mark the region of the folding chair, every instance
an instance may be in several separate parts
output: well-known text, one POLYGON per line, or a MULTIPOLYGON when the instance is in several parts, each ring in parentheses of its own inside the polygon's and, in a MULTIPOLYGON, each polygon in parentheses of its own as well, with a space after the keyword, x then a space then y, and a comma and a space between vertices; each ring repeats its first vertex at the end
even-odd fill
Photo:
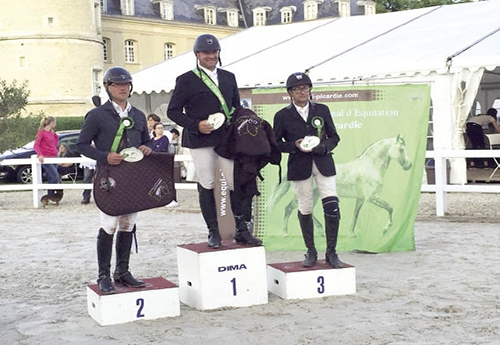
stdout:
MULTIPOLYGON (((500 133, 498 134, 485 134, 486 138, 487 138, 488 144, 490 150, 499 150, 500 148, 500 133)), ((500 167, 500 162, 498 157, 497 159, 494 155, 493 160, 495 162, 496 166, 491 174, 487 180, 488 181, 491 179, 500 167)))

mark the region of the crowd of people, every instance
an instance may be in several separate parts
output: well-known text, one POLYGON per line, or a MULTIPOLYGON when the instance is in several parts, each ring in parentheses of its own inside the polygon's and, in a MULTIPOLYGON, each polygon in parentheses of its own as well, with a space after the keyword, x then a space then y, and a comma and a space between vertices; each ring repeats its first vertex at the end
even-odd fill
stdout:
MULTIPOLYGON (((290 104, 276 113, 273 126, 261 119, 250 109, 242 107, 235 75, 220 66, 220 43, 212 34, 202 34, 196 40, 192 49, 197 61, 195 68, 178 76, 167 110, 167 117, 182 129, 182 147, 189 151, 194 164, 201 212, 208 231, 207 246, 216 250, 224 245, 219 228, 214 190, 217 180, 216 169, 221 169, 230 191, 230 203, 235 222, 234 241, 241 245, 262 245, 262 240, 254 235, 248 221, 252 213, 252 199, 259 195, 256 182, 259 172, 267 163, 280 164, 281 152, 288 153, 287 177, 294 185, 299 210, 297 215, 307 251, 302 266, 313 267, 319 259, 314 240, 313 216, 313 181, 317 186, 322 200, 327 246, 325 260, 333 269, 346 267, 336 253, 340 214, 335 178, 336 172, 332 152, 340 140, 327 105, 311 102, 312 82, 305 73, 293 73, 287 79, 286 88, 291 100, 290 104), (237 130, 239 124, 252 118, 256 130, 262 129, 265 135, 243 138, 237 130)), ((90 182, 96 171, 111 166, 119 166, 126 157, 120 153, 125 149, 136 149, 141 157, 156 153, 177 153, 177 143, 180 133, 176 128, 166 131, 160 117, 154 113, 147 116, 128 102, 133 82, 131 74, 123 67, 111 67, 104 75, 103 85, 109 97, 108 101, 95 107, 87 113, 76 147, 79 153, 96 161, 98 166, 82 164, 86 183, 90 182)), ((98 289, 105 294, 116 292, 113 283, 133 287, 143 287, 145 283, 131 275, 129 268, 130 251, 136 230, 137 212, 111 216, 100 210, 100 226, 97 237, 98 289), (111 258, 115 233, 116 237, 116 263, 114 271, 111 275, 111 258)), ((48 117, 42 121, 35 145, 40 162, 44 163, 44 158, 69 155, 69 147, 57 148, 57 136, 54 131, 55 119, 48 117)), ((43 164, 50 183, 60 182, 56 165, 43 164)), ((81 204, 89 204, 90 190, 84 190, 81 204)))

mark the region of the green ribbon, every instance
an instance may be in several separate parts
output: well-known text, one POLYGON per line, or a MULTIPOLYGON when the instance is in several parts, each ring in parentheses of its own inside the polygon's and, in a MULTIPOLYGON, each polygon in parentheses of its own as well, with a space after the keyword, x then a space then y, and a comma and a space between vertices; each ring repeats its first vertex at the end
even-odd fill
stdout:
POLYGON ((124 130, 126 129, 130 129, 134 127, 134 120, 130 117, 127 116, 120 119, 120 124, 114 139, 111 149, 112 152, 116 152, 123 135, 124 130))
POLYGON ((317 135, 320 139, 321 138, 321 134, 324 123, 323 118, 316 116, 311 119, 311 123, 313 127, 317 129, 317 135))
POLYGON ((191 71, 200 78, 204 83, 215 95, 218 99, 221 105, 223 111, 228 121, 230 120, 235 110, 233 106, 230 111, 221 92, 217 85, 213 82, 213 81, 205 72, 198 69, 199 68, 195 68, 191 71))

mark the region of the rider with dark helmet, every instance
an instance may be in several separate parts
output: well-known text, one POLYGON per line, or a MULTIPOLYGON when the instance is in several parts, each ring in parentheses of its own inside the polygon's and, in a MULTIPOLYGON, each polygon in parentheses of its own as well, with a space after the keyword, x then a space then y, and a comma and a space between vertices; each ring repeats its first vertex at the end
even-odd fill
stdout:
POLYGON ((218 165, 226 178, 230 191, 231 207, 235 218, 236 226, 234 237, 237 243, 260 245, 263 241, 252 236, 248 229, 243 216, 243 204, 241 198, 234 190, 233 177, 234 161, 220 156, 213 150, 224 137, 234 109, 240 107, 239 91, 234 74, 220 68, 220 53, 221 47, 217 38, 210 34, 203 34, 196 38, 193 48, 196 59, 196 68, 177 77, 176 85, 169 103, 167 115, 171 120, 184 128, 182 135, 182 146, 189 149, 195 168, 198 180, 198 187, 200 208, 208 229, 208 246, 212 248, 219 248, 221 243, 214 192, 216 177, 214 168, 218 165))
POLYGON ((298 217, 303 237, 307 250, 306 259, 301 263, 305 267, 310 267, 315 265, 317 261, 317 252, 314 241, 313 213, 313 178, 321 196, 324 214, 327 248, 325 257, 326 263, 335 268, 343 268, 347 266, 337 257, 336 250, 340 216, 339 201, 337 195, 335 177, 336 173, 335 166, 331 151, 335 148, 340 140, 336 130, 329 110, 326 105, 310 102, 312 85, 311 79, 304 73, 298 72, 290 75, 286 82, 287 91, 292 101, 288 106, 277 112, 274 118, 274 129, 280 150, 289 154, 288 162, 287 179, 293 183, 298 201, 298 217))
MULTIPOLYGON (((104 73, 103 84, 110 99, 102 105, 90 110, 87 114, 77 142, 77 150, 82 154, 97 161, 97 169, 106 169, 106 165, 117 165, 121 163, 124 157, 119 153, 123 148, 136 147, 146 155, 152 153, 151 143, 144 113, 131 105, 128 101, 132 88, 132 77, 128 71, 121 67, 112 67, 104 73)), ((129 260, 137 213, 128 214, 117 216, 111 216, 100 211, 100 227, 97 238, 98 278, 98 289, 104 293, 114 293, 115 289, 111 281, 110 269, 114 234, 116 231, 116 265, 113 277, 115 283, 131 287, 142 287, 146 284, 142 281, 135 279, 129 271, 129 260)))

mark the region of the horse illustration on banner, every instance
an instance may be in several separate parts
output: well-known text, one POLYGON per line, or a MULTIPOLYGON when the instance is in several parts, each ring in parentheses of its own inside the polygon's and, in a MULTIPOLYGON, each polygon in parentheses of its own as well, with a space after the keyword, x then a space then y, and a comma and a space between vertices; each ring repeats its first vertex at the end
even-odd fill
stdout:
MULTIPOLYGON (((381 233, 386 234, 393 222, 393 207, 379 196, 383 186, 383 180, 391 161, 395 160, 405 172, 412 168, 412 163, 408 155, 404 138, 399 135, 395 137, 382 139, 372 144, 365 149, 364 152, 351 162, 340 164, 336 164, 337 170, 336 180, 337 186, 337 191, 339 198, 352 198, 356 199, 352 222, 349 228, 349 232, 354 236, 357 222, 360 211, 366 201, 385 210, 388 214, 388 220, 381 233)), ((289 180, 284 180, 281 184, 277 185, 272 192, 267 202, 268 210, 272 214, 275 205, 286 196, 292 184, 289 180)), ((288 221, 291 215, 297 210, 298 204, 294 195, 293 199, 289 201, 285 207, 283 230, 284 234, 288 235, 288 221)), ((322 228, 322 222, 313 216, 316 229, 322 228)), ((318 203, 320 196, 316 188, 314 191, 314 204, 318 203)))

